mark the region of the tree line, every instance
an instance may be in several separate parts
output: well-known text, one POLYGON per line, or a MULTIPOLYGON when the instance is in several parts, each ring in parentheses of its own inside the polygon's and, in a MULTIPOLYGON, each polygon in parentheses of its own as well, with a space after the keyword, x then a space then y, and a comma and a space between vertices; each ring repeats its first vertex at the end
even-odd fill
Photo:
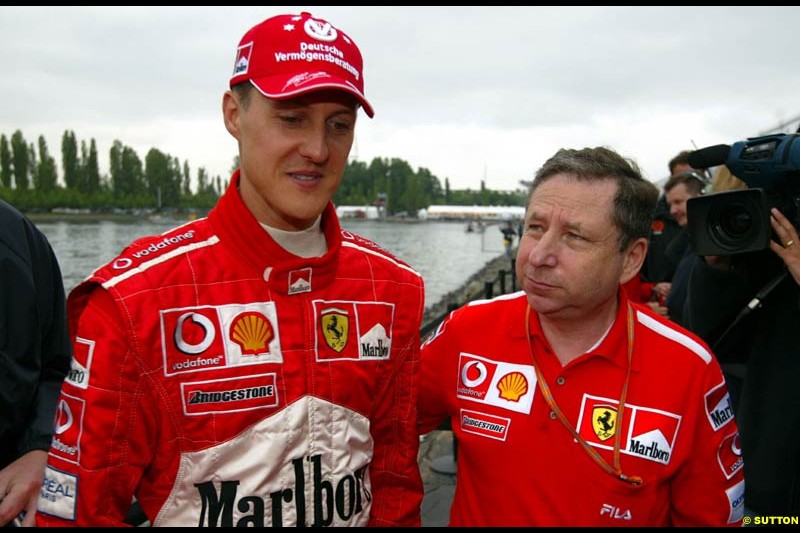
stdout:
MULTIPOLYGON (((182 210, 211 208, 227 186, 229 177, 209 176, 204 167, 198 168, 193 188, 189 163, 152 147, 142 160, 133 148, 115 139, 109 153, 109 169, 105 173, 100 171, 95 138, 78 141, 74 131, 65 130, 61 140, 61 168, 64 174, 60 180, 55 157, 51 155, 44 136, 40 135, 36 144, 27 142, 22 132, 18 129, 9 137, 0 133, 0 197, 24 211, 49 211, 55 208, 87 209, 94 212, 146 209, 182 210)), ((452 190, 447 177, 443 183, 426 168, 414 169, 403 159, 375 157, 370 164, 352 159, 348 164, 342 182, 334 197, 336 205, 374 205, 383 198, 389 215, 406 214, 414 216, 419 209, 435 204, 466 205, 524 205, 526 190, 500 191, 487 189, 483 180, 479 190, 464 189, 452 190)), ((238 167, 238 155, 233 160, 231 171, 238 167)))
POLYGON ((55 157, 51 155, 45 137, 40 134, 37 144, 27 142, 22 132, 18 129, 9 137, 0 133, 0 197, 21 209, 46 211, 55 208, 87 209, 95 211, 146 209, 158 206, 171 209, 192 208, 211 208, 224 188, 220 176, 210 178, 203 166, 197 170, 197 187, 192 191, 189 163, 153 148, 148 151, 143 161, 133 148, 115 140, 109 152, 110 167, 107 173, 100 172, 95 138, 79 142, 74 132, 66 129, 61 139, 61 165, 64 180, 59 180, 55 157))

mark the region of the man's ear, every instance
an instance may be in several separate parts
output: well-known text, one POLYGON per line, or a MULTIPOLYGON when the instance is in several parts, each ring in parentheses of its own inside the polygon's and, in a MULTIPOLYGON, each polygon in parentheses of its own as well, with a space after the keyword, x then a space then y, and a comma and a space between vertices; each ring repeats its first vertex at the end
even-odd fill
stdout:
POLYGON ((648 247, 647 240, 643 238, 639 238, 632 244, 624 254, 623 270, 620 279, 620 284, 624 284, 637 275, 644 261, 648 247))
POLYGON ((231 90, 227 90, 223 96, 222 107, 224 123, 226 128, 231 135, 238 140, 239 138, 239 122, 242 110, 241 108, 241 104, 231 90))

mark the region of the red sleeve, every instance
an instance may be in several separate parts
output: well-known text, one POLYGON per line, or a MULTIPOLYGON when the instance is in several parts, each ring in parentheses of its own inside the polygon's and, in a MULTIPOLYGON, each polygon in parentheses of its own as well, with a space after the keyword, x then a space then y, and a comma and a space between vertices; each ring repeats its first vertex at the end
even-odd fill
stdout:
POLYGON ((686 435, 692 440, 689 446, 692 453, 685 467, 678 472, 671 486, 672 512, 671 523, 675 526, 718 526, 725 525, 741 527, 744 513, 744 492, 743 461, 736 422, 734 418, 729 394, 716 358, 706 365, 706 370, 702 380, 702 390, 698 391, 694 400, 698 415, 693 419, 687 419, 686 435))
POLYGON ((449 362, 451 351, 447 349, 451 345, 446 332, 453 327, 451 320, 454 313, 451 313, 437 328, 424 343, 422 347, 421 359, 418 426, 420 434, 425 434, 437 428, 449 417, 447 390, 445 383, 449 383, 444 376, 448 376, 452 368, 449 362))
POLYGON ((373 492, 373 500, 368 526, 402 526, 419 527, 421 523, 420 508, 423 496, 423 487, 418 464, 419 439, 416 426, 420 345, 419 325, 422 317, 422 306, 420 305, 417 321, 409 320, 412 331, 404 340, 405 344, 400 351, 400 366, 395 368, 393 374, 387 377, 384 393, 378 400, 375 412, 370 416, 374 443, 374 453, 370 468, 370 475, 373 492))
POLYGON ((49 451, 48 463, 38 505, 37 526, 121 526, 131 504, 134 490, 142 474, 142 469, 150 460, 150 445, 153 428, 146 422, 158 419, 156 413, 146 413, 138 400, 144 393, 139 372, 134 368, 121 316, 111 296, 94 284, 95 290, 83 285, 69 296, 68 312, 74 353, 71 371, 62 387, 56 419, 56 433, 49 451))

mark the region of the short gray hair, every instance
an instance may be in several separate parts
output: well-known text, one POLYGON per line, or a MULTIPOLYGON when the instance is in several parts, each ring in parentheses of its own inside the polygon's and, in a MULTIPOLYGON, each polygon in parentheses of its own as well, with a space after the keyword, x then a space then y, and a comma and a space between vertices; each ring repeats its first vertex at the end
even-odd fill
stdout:
POLYGON ((636 239, 648 237, 659 193, 658 188, 648 180, 644 179, 635 161, 625 157, 606 147, 576 149, 559 149, 537 172, 531 186, 526 206, 528 205, 537 187, 559 173, 568 175, 580 181, 593 181, 612 180, 617 183, 618 189, 614 199, 612 218, 615 225, 620 231, 619 250, 623 253, 636 239))

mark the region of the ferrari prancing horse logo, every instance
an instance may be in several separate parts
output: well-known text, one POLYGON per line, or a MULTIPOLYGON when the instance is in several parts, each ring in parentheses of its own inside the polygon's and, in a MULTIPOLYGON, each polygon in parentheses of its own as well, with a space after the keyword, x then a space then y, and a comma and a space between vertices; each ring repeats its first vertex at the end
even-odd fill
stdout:
POLYGON ((330 308, 322 312, 321 322, 324 338, 328 346, 336 352, 341 353, 347 345, 349 326, 349 320, 346 311, 335 308, 330 308))
POLYGON ((601 441, 605 441, 614 435, 616 431, 617 412, 617 408, 607 405, 599 405, 594 407, 592 414, 592 427, 596 435, 601 441))

